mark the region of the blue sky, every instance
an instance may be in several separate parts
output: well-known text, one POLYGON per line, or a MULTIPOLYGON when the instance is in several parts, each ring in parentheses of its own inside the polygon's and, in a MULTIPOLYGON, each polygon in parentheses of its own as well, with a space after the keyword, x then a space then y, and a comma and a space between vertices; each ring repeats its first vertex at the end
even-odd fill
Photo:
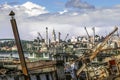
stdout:
MULTIPOLYGON (((63 10, 65 7, 66 2, 70 0, 11 0, 13 1, 9 0, 0 0, 0 4, 4 4, 6 2, 12 4, 22 4, 28 1, 41 5, 47 7, 45 8, 51 12, 54 12, 63 10)), ((97 8, 106 7, 110 7, 120 4, 120 0, 80 0, 83 2, 87 2, 87 3, 92 5, 96 7, 97 8)))
POLYGON ((97 7, 110 7, 115 5, 120 4, 120 0, 83 0, 91 4, 96 6, 97 7))
POLYGON ((47 9, 48 10, 52 12, 54 12, 58 11, 63 10, 64 6, 65 8, 65 2, 66 4, 67 0, 11 0, 13 1, 9 0, 0 0, 0 3, 3 4, 6 2, 9 4, 9 3, 22 4, 28 1, 41 5, 46 7, 47 9))

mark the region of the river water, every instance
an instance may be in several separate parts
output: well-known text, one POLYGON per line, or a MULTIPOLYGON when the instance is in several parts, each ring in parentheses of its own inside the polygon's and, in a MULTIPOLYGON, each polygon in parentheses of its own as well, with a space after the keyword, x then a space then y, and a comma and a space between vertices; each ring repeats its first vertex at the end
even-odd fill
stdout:
MULTIPOLYGON (((18 52, 0 52, 0 57, 12 57, 19 58, 18 52)), ((29 57, 29 53, 28 52, 24 52, 24 56, 27 57, 29 57)))

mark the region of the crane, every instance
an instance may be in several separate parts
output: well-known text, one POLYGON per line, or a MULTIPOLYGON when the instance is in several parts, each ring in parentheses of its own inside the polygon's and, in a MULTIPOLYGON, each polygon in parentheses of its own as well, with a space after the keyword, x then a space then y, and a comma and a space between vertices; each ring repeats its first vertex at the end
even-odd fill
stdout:
POLYGON ((40 33, 39 31, 38 34, 40 37, 42 41, 43 38, 40 33))
POLYGON ((65 42, 66 40, 69 35, 70 34, 67 34, 64 40, 65 42))
MULTIPOLYGON (((108 40, 110 39, 111 35, 115 33, 118 29, 118 27, 115 27, 115 29, 105 37, 104 41, 93 51, 91 56, 89 57, 88 58, 88 59, 84 59, 86 58, 85 57, 81 58, 81 57, 77 59, 79 60, 83 59, 86 60, 90 59, 88 60, 91 61, 97 56, 97 55, 101 50, 102 52, 102 49, 108 40)), ((77 76, 79 76, 79 75, 83 70, 86 66, 85 62, 79 70, 78 68, 77 74, 76 72, 77 76)), ((77 61, 77 60, 76 59, 76 61, 77 61)))
POLYGON ((84 28, 87 34, 89 42, 90 42, 90 35, 89 35, 87 30, 85 26, 84 28))

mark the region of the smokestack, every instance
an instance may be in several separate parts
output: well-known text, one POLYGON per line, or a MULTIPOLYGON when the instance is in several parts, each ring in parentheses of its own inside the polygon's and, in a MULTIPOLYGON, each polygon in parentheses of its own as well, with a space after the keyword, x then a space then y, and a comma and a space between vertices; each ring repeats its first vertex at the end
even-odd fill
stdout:
POLYGON ((48 28, 46 26, 46 43, 48 46, 48 28))
POLYGON ((92 28, 93 32, 93 45, 95 45, 95 27, 92 28))
POLYGON ((58 42, 60 42, 60 37, 61 33, 59 31, 58 33, 58 42))
POLYGON ((55 30, 53 28, 52 37, 53 42, 56 42, 56 37, 55 30))

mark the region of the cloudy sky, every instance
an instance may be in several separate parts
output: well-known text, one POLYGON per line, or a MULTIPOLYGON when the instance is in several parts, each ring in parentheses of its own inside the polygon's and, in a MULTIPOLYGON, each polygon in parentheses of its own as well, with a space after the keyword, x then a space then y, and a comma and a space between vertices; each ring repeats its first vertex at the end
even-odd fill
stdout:
POLYGON ((11 17, 10 18, 9 14, 12 9, 15 13, 15 18, 17 22, 17 26, 19 31, 20 37, 21 39, 28 40, 32 40, 38 36, 37 32, 38 33, 39 31, 44 38, 45 38, 46 27, 48 27, 49 34, 49 38, 51 38, 53 28, 54 30, 55 28, 56 35, 58 35, 58 32, 61 32, 61 37, 64 39, 67 34, 69 34, 69 38, 71 38, 73 36, 80 36, 87 35, 84 29, 84 27, 86 27, 90 35, 94 35, 93 34, 92 28, 95 27, 95 33, 99 35, 105 35, 112 31, 116 25, 118 28, 120 25, 120 0, 11 0, 0 0, 0 39, 7 38, 14 38, 12 30, 10 21, 11 17))

